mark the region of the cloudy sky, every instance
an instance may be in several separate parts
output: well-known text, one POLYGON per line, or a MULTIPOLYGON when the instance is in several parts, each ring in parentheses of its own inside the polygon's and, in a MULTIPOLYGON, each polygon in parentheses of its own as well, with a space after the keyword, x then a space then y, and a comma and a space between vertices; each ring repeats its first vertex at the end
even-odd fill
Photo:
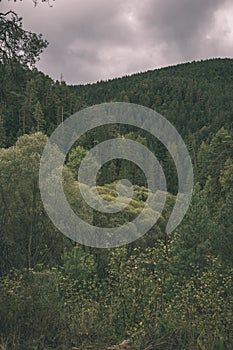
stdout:
POLYGON ((1 12, 11 9, 22 16, 25 29, 41 33, 51 43, 42 55, 38 68, 55 79, 60 79, 61 72, 65 81, 72 84, 88 83, 124 75, 188 61, 213 57, 233 57, 233 0, 57 0, 52 3, 53 7, 40 3, 35 9, 31 0, 13 1, 1 0, 0 7, 1 12))

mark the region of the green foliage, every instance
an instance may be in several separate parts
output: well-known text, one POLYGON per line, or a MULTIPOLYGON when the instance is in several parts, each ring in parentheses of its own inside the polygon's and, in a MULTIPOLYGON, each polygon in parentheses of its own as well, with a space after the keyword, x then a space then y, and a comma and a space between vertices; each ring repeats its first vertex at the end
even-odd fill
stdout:
POLYGON ((34 109, 33 117, 35 121, 37 126, 36 125, 37 132, 41 131, 42 126, 43 128, 44 120, 44 116, 40 102, 37 102, 34 109))
MULTIPOLYGON (((0 273, 0 348, 15 350, 30 350, 49 349, 65 350, 76 346, 85 349, 102 349, 130 337, 136 349, 179 350, 231 350, 233 346, 232 330, 233 318, 233 223, 232 218, 233 196, 232 89, 232 60, 220 59, 182 65, 90 85, 67 87, 64 82, 56 82, 35 70, 20 66, 16 61, 9 64, 0 64, 0 147, 11 146, 0 150, 0 273), (116 227, 132 220, 144 209, 149 217, 154 214, 146 204, 148 192, 144 175, 131 162, 116 160, 107 163, 100 170, 97 180, 99 195, 110 203, 117 198, 116 184, 119 179, 126 178, 132 181, 134 189, 132 201, 121 212, 111 215, 98 212, 89 207, 82 197, 78 181, 78 168, 89 149, 106 139, 117 137, 131 139, 141 143, 155 153, 165 171, 169 191, 166 195, 166 204, 161 217, 148 233, 136 241, 124 247, 115 249, 99 249, 81 246, 65 238, 55 228, 45 212, 41 201, 38 183, 39 160, 48 137, 40 132, 32 133, 41 130, 48 134, 69 115, 86 106, 111 100, 140 103, 153 108, 165 115, 177 128, 185 139, 193 159, 196 182, 189 211, 175 233, 167 235, 165 229, 176 199, 177 186, 176 171, 170 156, 162 145, 149 134, 138 129, 112 124, 107 129, 97 128, 87 133, 73 147, 63 168, 63 184, 66 197, 74 211, 85 221, 92 225, 103 227, 116 227)), ((125 204, 126 199, 122 196, 120 200, 125 204)), ((94 189, 86 187, 91 194, 94 189)), ((59 150, 54 149, 55 156, 59 150)))
POLYGON ((69 157, 67 165, 73 172, 77 180, 77 178, 78 170, 80 165, 82 161, 86 155, 87 154, 87 150, 84 150, 86 149, 80 146, 76 146, 78 147, 72 149, 69 153, 69 157))
POLYGON ((125 247, 110 251, 107 266, 108 275, 103 278, 98 277, 93 256, 90 252, 84 253, 80 247, 75 247, 72 253, 65 253, 63 267, 60 271, 56 269, 39 271, 33 270, 12 273, 0 280, 1 301, 0 305, 1 319, 5 320, 1 328, 1 337, 8 341, 10 349, 36 349, 40 344, 49 349, 66 349, 75 345, 87 349, 104 348, 119 341, 124 338, 131 338, 136 348, 144 348, 149 345, 154 349, 208 349, 213 350, 222 348, 231 350, 232 346, 233 296, 232 292, 233 270, 222 266, 218 259, 212 259, 209 269, 205 271, 197 270, 196 274, 190 278, 185 276, 182 283, 176 281, 172 268, 176 261, 175 256, 161 243, 153 248, 148 248, 143 252, 138 248, 134 248, 130 255, 125 247))
POLYGON ((50 78, 39 72, 35 68, 31 70, 18 64, 17 61, 9 64, 0 64, 0 84, 1 88, 0 99, 0 109, 5 131, 5 142, 6 146, 12 146, 20 135, 25 134, 29 134, 42 129, 45 132, 50 135, 57 125, 61 123, 62 119, 66 118, 80 109, 80 104, 78 99, 74 95, 70 93, 69 89, 64 82, 55 82, 50 78))
MULTIPOLYGON (((64 329, 67 325, 64 316, 62 300, 59 294, 58 285, 58 278, 54 271, 47 271, 37 272, 33 270, 24 271, 16 271, 8 276, 1 279, 0 283, 1 297, 0 307, 1 321, 1 336, 7 343, 7 348, 14 349, 23 349, 28 350, 41 349, 45 346, 51 348, 64 349, 61 345, 64 340, 64 329)), ((65 335, 68 340, 68 333, 65 335)))
POLYGON ((191 276, 196 273, 196 269, 201 270, 209 268, 210 260, 209 260, 211 256, 218 256, 220 253, 218 244, 216 240, 221 230, 220 225, 213 221, 212 217, 207 204, 207 200, 205 193, 201 192, 199 186, 196 186, 193 194, 192 201, 187 214, 182 223, 175 234, 174 240, 172 244, 172 249, 176 259, 176 263, 175 267, 177 275, 186 276, 191 276))
POLYGON ((189 133, 194 133, 199 146, 201 141, 205 140, 211 133, 215 133, 222 127, 230 128, 232 121, 232 111, 233 107, 232 102, 232 59, 211 59, 211 60, 181 64, 176 66, 164 68, 106 81, 97 82, 96 84, 89 84, 82 86, 71 86, 71 90, 81 99, 85 101, 87 106, 105 102, 114 101, 124 101, 127 93, 127 101, 130 102, 144 105, 153 109, 162 114, 170 120, 185 139, 189 133))
POLYGON ((11 267, 20 268, 27 267, 29 268, 39 263, 45 264, 45 266, 57 264, 60 259, 63 250, 64 240, 52 224, 45 212, 41 201, 38 182, 39 178, 39 167, 41 155, 48 137, 40 133, 22 136, 17 142, 15 147, 0 150, 0 212, 1 216, 0 227, 1 263, 1 273, 7 273, 11 267))

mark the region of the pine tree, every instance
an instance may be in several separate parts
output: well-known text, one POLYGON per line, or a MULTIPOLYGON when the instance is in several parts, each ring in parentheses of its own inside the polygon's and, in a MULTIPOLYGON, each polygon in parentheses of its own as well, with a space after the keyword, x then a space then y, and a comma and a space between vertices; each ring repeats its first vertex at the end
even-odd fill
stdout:
POLYGON ((5 147, 6 137, 5 129, 3 119, 3 117, 0 113, 0 148, 1 148, 5 147))
POLYGON ((33 117, 36 124, 36 130, 37 132, 42 130, 43 128, 44 123, 45 125, 44 115, 40 102, 38 101, 35 106, 33 114, 33 117))
POLYGON ((33 129, 33 114, 35 106, 38 100, 37 93, 36 85, 34 79, 32 79, 28 81, 26 85, 24 101, 23 100, 21 115, 20 126, 21 130, 22 128, 23 134, 31 132, 33 129))

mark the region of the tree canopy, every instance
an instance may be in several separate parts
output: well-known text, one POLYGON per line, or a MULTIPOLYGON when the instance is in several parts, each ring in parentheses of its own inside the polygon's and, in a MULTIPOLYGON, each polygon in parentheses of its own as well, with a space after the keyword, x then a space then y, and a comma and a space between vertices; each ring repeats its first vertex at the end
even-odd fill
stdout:
POLYGON ((22 18, 20 17, 14 12, 10 10, 5 13, 0 13, 0 62, 2 63, 17 62, 23 65, 27 65, 32 66, 39 59, 39 55, 43 52, 43 49, 47 47, 48 43, 47 41, 43 39, 41 34, 36 34, 29 31, 23 29, 22 24, 22 18))
MULTIPOLYGON (((233 59, 219 59, 190 63, 83 86, 67 86, 64 81, 55 81, 32 67, 47 44, 40 35, 25 31, 22 26, 22 20, 13 11, 0 15, 1 50, 0 55, 0 305, 0 349, 48 350, 83 349, 120 349, 113 345, 129 338, 133 349, 181 350, 186 349, 233 350, 233 325, 233 222, 232 218, 233 204, 233 59), (168 235, 165 228, 175 203, 177 191, 176 169, 170 156, 164 146, 149 133, 127 125, 112 124, 105 128, 98 127, 86 133, 72 147, 63 166, 63 187, 66 198, 75 213, 90 225, 107 228, 119 226, 134 219, 142 210, 146 208, 146 219, 155 213, 146 204, 148 194, 146 178, 138 166, 126 160, 115 159, 102 166, 97 177, 97 189, 101 197, 110 202, 117 198, 116 181, 125 178, 131 180, 133 187, 133 198, 121 213, 106 214, 90 208, 81 195, 78 179, 79 167, 87 152, 97 144, 109 138, 128 138, 142 144, 155 154, 164 170, 168 186, 165 207, 158 221, 151 230, 138 240, 121 248, 111 249, 99 249, 83 246, 70 240, 59 232, 47 215, 41 200, 38 182, 41 155, 49 136, 62 121, 79 110, 91 105, 109 101, 126 101, 145 105, 158 111, 171 121, 184 138, 193 161, 195 174, 195 184, 192 200, 186 216, 175 232, 168 235)), ((53 146, 54 157, 62 151, 53 146)), ((54 194, 51 188, 52 194, 59 203, 59 194, 54 194)), ((94 188, 87 188, 91 195, 94 188)), ((119 200, 126 202, 123 195, 119 200)))

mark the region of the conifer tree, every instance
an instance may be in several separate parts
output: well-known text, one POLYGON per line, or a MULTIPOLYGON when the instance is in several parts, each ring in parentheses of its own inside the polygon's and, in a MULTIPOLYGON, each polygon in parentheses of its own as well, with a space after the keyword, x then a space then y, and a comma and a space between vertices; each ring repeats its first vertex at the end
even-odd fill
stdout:
POLYGON ((35 106, 33 114, 33 117, 36 124, 36 130, 37 132, 42 130, 45 123, 43 110, 42 109, 40 102, 38 101, 35 106))

